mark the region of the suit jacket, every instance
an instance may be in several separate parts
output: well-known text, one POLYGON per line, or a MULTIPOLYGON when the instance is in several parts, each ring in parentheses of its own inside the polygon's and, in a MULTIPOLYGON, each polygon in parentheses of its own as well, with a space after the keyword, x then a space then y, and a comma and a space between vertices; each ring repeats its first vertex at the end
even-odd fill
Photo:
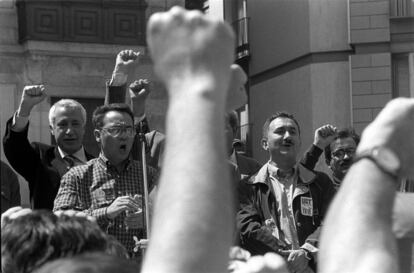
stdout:
POLYGON ((12 169, 7 164, 0 160, 0 170, 1 192, 1 214, 7 210, 12 207, 19 206, 21 205, 20 188, 18 178, 12 169))
MULTIPOLYGON (((12 122, 13 117, 7 121, 6 128, 6 132, 3 141, 4 152, 9 162, 14 169, 27 180, 29 186, 31 207, 34 209, 53 209, 53 203, 60 185, 60 179, 67 170, 67 163, 63 160, 58 151, 57 147, 36 142, 30 144, 28 140, 28 124, 22 132, 15 132, 11 130, 12 122)), ((85 152, 87 159, 90 160, 93 156, 85 152)))

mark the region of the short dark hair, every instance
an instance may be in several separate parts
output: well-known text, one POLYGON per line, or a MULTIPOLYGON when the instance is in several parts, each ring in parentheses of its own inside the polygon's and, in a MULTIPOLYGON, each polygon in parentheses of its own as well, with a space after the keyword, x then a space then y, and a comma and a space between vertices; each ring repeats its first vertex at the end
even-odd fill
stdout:
POLYGON ((95 251, 105 251, 110 247, 108 244, 108 236, 96 223, 89 220, 84 217, 71 216, 65 215, 57 216, 50 211, 44 210, 37 210, 7 222, 2 226, 1 247, 2 273, 24 273, 31 272, 38 267, 49 261, 62 257, 67 257, 86 252, 95 251))
POLYGON ((298 122, 294 116, 288 112, 284 111, 279 111, 281 112, 277 112, 268 118, 267 119, 263 125, 262 134, 263 139, 267 139, 267 136, 269 128, 270 123, 274 120, 278 118, 287 118, 293 120, 297 126, 299 135, 300 135, 300 127, 298 122))
POLYGON ((121 273, 133 273, 138 271, 139 265, 133 261, 118 257, 114 256, 107 255, 104 253, 96 252, 92 252, 79 255, 73 257, 61 258, 48 263, 38 269, 33 273, 53 273, 57 272, 62 273, 77 273, 81 272, 96 273, 110 273, 114 272, 121 273))
MULTIPOLYGON (((336 136, 332 142, 338 139, 351 138, 355 141, 356 145, 358 145, 360 140, 360 136, 357 134, 353 128, 343 128, 338 131, 336 136)), ((331 144, 330 144, 326 146, 324 150, 326 164, 329 165, 332 158, 331 153, 331 144)))
POLYGON ((123 103, 114 103, 112 104, 102 105, 96 108, 94 112, 93 113, 92 122, 95 129, 101 129, 103 126, 103 120, 107 112, 114 111, 126 113, 131 117, 132 121, 134 121, 134 118, 133 113, 131 109, 127 104, 123 103))

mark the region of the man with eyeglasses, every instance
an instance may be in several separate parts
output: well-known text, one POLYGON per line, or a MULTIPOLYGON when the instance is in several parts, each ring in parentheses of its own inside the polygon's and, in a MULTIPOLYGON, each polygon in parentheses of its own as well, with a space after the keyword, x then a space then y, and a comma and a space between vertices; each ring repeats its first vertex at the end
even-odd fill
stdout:
MULTIPOLYGON (((337 131, 335 127, 329 124, 318 128, 315 132, 315 136, 313 146, 307 151, 301 163, 313 171, 319 158, 324 150, 326 163, 332 171, 331 179, 337 191, 341 185, 353 163, 357 148, 360 141, 360 136, 351 128, 347 128, 337 131)), ((413 214, 407 205, 414 203, 414 193, 397 193, 393 213, 393 230, 394 234, 397 239, 400 256, 399 264, 401 272, 411 272, 412 248, 412 244, 414 236, 414 219, 413 214)), ((320 235, 314 234, 315 240, 320 235)))
MULTIPOLYGON (((133 118, 133 114, 129 106, 125 104, 111 104, 98 107, 93 114, 94 135, 102 150, 98 158, 88 161, 86 165, 74 167, 62 177, 61 185, 54 203, 54 211, 67 210, 74 210, 81 211, 96 218, 97 222, 107 233, 115 236, 127 249, 131 257, 136 258, 139 262, 142 256, 140 252, 134 252, 135 243, 133 237, 140 239, 143 238, 144 233, 142 196, 144 195, 142 177, 143 169, 139 162, 131 159, 129 155, 134 141, 135 133, 133 118)), ((148 182, 151 190, 157 177, 156 170, 148 166, 148 182)))
POLYGON ((331 176, 334 187, 338 190, 342 180, 351 166, 356 149, 360 139, 359 135, 351 128, 345 128, 338 130, 333 126, 329 124, 322 126, 316 130, 313 144, 310 149, 306 152, 304 157, 300 163, 312 171, 315 167, 321 155, 324 151, 326 164, 328 165, 332 172, 331 176))

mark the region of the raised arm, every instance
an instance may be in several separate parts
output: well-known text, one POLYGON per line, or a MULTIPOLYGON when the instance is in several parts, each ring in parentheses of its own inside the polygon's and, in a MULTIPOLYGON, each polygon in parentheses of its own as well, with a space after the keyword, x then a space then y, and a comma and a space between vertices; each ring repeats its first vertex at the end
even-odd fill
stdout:
POLYGON ((6 126, 6 130, 3 141, 4 152, 9 162, 14 169, 28 181, 30 187, 33 187, 33 185, 36 174, 39 170, 41 162, 39 153, 33 148, 28 139, 28 132, 29 120, 32 109, 43 101, 47 97, 44 85, 33 85, 31 86, 25 86, 23 90, 21 100, 18 108, 13 117, 9 119, 6 126))
POLYGON ((123 50, 118 53, 116 58, 115 65, 112 75, 111 80, 107 82, 106 89, 105 100, 104 104, 117 103, 125 103, 126 97, 126 87, 130 70, 137 64, 138 60, 139 52, 135 52, 131 50, 123 50))
POLYGON ((329 124, 327 124, 322 126, 315 130, 313 143, 305 153, 303 158, 300 161, 303 166, 310 170, 314 170, 315 167, 321 155, 326 147, 334 140, 336 133, 337 128, 329 124))
POLYGON ((224 126, 225 102, 230 79, 230 68, 233 58, 234 36, 229 26, 224 23, 203 17, 199 11, 186 12, 182 9, 175 7, 168 12, 154 14, 150 19, 147 32, 148 43, 157 74, 167 87, 169 102, 166 127, 167 131, 165 154, 149 247, 145 259, 142 272, 226 272, 228 252, 232 241, 232 228, 233 206, 229 173, 226 161, 224 126), (201 169, 196 164, 203 164, 201 169))
POLYGON ((358 148, 355 162, 349 171, 329 211, 322 234, 319 260, 320 272, 374 272, 378 273, 387 272, 398 272, 396 243, 392 228, 392 223, 391 219, 394 199, 399 178, 414 176, 414 121, 414 100, 401 98, 390 101, 377 117, 364 131, 358 148), (374 160, 362 155, 376 147, 378 147, 371 156, 378 159, 374 160))

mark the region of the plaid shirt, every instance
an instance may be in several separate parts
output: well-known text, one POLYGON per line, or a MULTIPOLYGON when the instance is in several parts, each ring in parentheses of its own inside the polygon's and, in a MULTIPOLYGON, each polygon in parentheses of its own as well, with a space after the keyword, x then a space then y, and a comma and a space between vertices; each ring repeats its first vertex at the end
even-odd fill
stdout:
MULTIPOLYGON (((86 165, 78 166, 71 168, 62 178, 60 187, 54 203, 54 211, 71 209, 85 212, 87 214, 95 217, 99 226, 109 234, 113 235, 126 247, 129 252, 132 252, 135 245, 133 235, 140 239, 144 237, 144 229, 127 229, 124 223, 125 215, 125 211, 112 220, 107 217, 106 212, 106 208, 118 197, 127 195, 132 196, 136 194, 144 195, 141 162, 129 160, 122 172, 118 172, 115 167, 111 165, 107 158, 101 153, 99 157, 88 161, 86 165)), ((154 185, 157 178, 157 174, 154 168, 148 167, 148 178, 149 188, 154 185)), ((142 216, 144 219, 144 212, 142 216)))

